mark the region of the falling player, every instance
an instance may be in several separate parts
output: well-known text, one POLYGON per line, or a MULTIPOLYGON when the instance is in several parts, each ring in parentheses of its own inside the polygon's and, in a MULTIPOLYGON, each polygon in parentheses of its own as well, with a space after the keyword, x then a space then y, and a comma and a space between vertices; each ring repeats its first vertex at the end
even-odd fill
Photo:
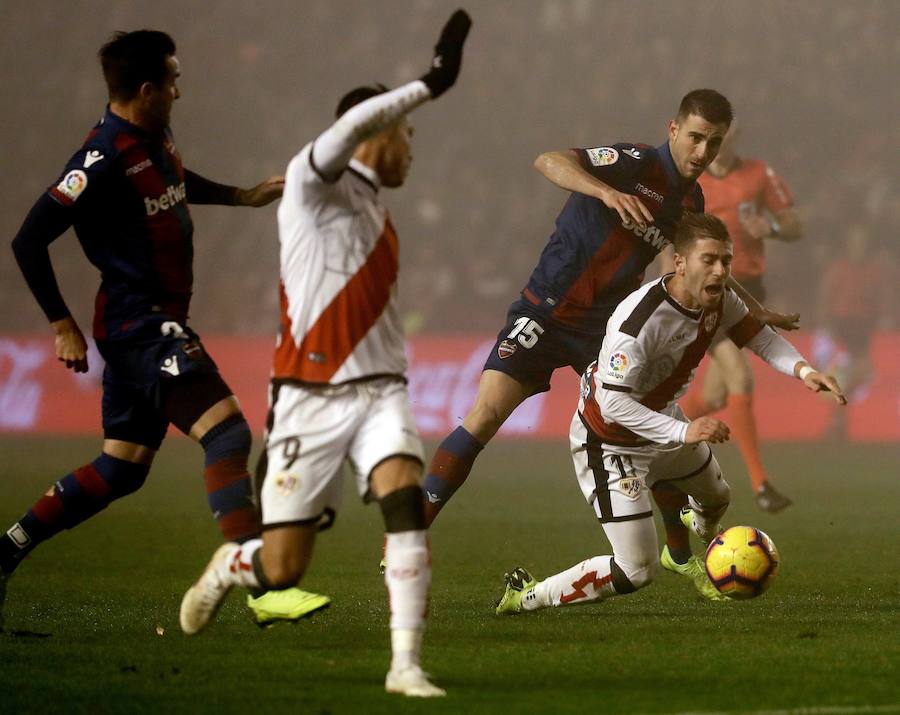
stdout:
POLYGON ((387 691, 422 697, 443 696, 445 692, 431 683, 419 664, 431 570, 421 485, 423 450, 410 411, 405 383, 404 339, 396 305, 398 239, 379 195, 380 187, 395 188, 403 185, 411 162, 409 111, 449 90, 457 78, 470 21, 465 11, 457 11, 448 21, 437 44, 432 68, 420 79, 388 92, 383 86, 355 88, 339 102, 336 122, 295 156, 288 166, 284 197, 279 208, 282 328, 275 354, 266 449, 267 468, 261 494, 264 528, 263 540, 222 546, 182 602, 182 623, 197 630, 205 626, 232 585, 278 589, 296 584, 311 560, 317 530, 333 522, 341 491, 341 474, 345 461, 353 465, 361 497, 379 502, 385 523, 385 581, 390 595, 392 660, 385 684, 387 691))
POLYGON ((553 606, 574 605, 632 592, 651 583, 661 563, 648 490, 661 480, 689 495, 690 506, 685 519, 700 539, 707 542, 718 532, 719 520, 729 505, 729 489, 707 442, 718 443, 729 438, 728 426, 708 415, 687 422, 676 401, 687 387, 701 359, 717 334, 725 334, 739 346, 745 345, 778 371, 799 378, 810 391, 830 391, 840 404, 847 403, 835 379, 814 370, 785 339, 753 318, 745 305, 727 285, 733 253, 726 226, 709 214, 687 214, 674 233, 675 271, 640 288, 625 298, 612 314, 597 362, 591 365, 583 377, 579 405, 570 426, 570 445, 579 485, 609 539, 613 555, 592 557, 539 583, 521 566, 506 575, 506 590, 496 610, 498 614, 512 614, 553 606))

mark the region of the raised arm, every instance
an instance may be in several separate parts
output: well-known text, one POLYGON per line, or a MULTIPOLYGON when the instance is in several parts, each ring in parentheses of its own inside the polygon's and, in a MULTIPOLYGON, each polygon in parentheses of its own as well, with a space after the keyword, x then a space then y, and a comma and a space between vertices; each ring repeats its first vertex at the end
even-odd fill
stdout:
POLYGON ((72 317, 59 289, 48 251, 49 245, 67 230, 72 224, 70 211, 45 193, 35 203, 12 242, 12 248, 21 271, 32 293, 46 316, 55 334, 55 349, 58 360, 77 372, 87 372, 87 344, 79 327, 72 317))
POLYGON ((608 184, 592 175, 584 169, 577 153, 572 150, 546 152, 538 156, 534 163, 535 168, 547 179, 561 188, 597 198, 609 208, 617 212, 623 222, 632 221, 643 228, 654 221, 652 214, 636 196, 620 192, 608 184))
POLYGON ((313 143, 312 162, 322 176, 329 180, 337 177, 345 169, 358 145, 387 127, 426 101, 440 96, 455 83, 461 66, 463 46, 471 26, 471 20, 465 11, 457 10, 446 23, 435 47, 435 52, 429 71, 419 79, 388 92, 371 98, 353 107, 344 114, 313 143))

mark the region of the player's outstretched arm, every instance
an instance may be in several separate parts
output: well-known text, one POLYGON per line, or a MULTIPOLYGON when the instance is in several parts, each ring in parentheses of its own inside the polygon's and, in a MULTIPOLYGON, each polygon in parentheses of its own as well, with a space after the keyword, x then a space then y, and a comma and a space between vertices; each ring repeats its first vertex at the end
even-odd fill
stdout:
POLYGON ((249 189, 245 189, 218 183, 210 180, 190 170, 185 169, 185 186, 188 202, 192 204, 205 204, 259 207, 264 206, 279 198, 283 194, 284 182, 284 176, 274 176, 249 189))
POLYGON ((833 376, 822 373, 816 370, 804 361, 797 363, 794 371, 796 376, 801 379, 806 387, 814 392, 830 392, 837 403, 843 405, 847 405, 847 400, 838 382, 833 376))
POLYGON ((236 205, 242 206, 257 207, 265 206, 281 197, 283 193, 285 180, 283 176, 272 176, 253 187, 248 189, 237 189, 236 196, 236 205))
POLYGON ((360 103, 348 110, 327 130, 315 140, 312 155, 312 160, 319 173, 327 179, 338 176, 345 169, 358 145, 383 130, 426 101, 439 97, 455 84, 461 66, 463 46, 471 26, 471 20, 465 11, 457 10, 446 23, 435 47, 435 53, 429 69, 421 78, 388 92, 378 95, 360 103))
POLYGON ((798 329, 800 317, 799 313, 784 314, 768 309, 760 303, 736 280, 731 275, 728 279, 728 284, 747 306, 754 318, 762 324, 789 331, 798 329))
POLYGON ((559 187, 572 192, 580 193, 599 199, 609 208, 617 212, 623 222, 632 222, 643 228, 654 221, 652 214, 638 197, 620 192, 584 170, 576 153, 571 150, 546 152, 538 156, 534 163, 535 168, 546 178, 559 187))
POLYGON ((831 376, 819 372, 812 367, 790 342, 770 328, 763 328, 744 345, 750 349, 771 366, 780 372, 799 378, 807 388, 815 392, 831 392, 837 402, 843 406, 847 401, 837 381, 831 376))

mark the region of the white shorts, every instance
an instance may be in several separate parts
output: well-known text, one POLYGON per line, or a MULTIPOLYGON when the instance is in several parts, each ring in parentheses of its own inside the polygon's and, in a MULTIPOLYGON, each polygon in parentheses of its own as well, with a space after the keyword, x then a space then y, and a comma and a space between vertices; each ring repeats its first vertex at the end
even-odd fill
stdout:
POLYGON ((364 500, 370 499, 369 478, 374 468, 391 456, 406 455, 424 463, 424 450, 410 410, 406 385, 396 379, 383 378, 340 386, 306 387, 284 384, 270 389, 270 408, 274 413, 266 444, 267 467, 260 495, 263 526, 269 527, 311 522, 332 519, 340 504, 343 468, 346 461, 355 472, 358 492, 364 500))
POLYGON ((714 509, 727 505, 730 499, 730 489, 708 444, 704 442, 697 444, 677 446, 666 450, 642 447, 628 449, 604 443, 589 433, 576 412, 570 427, 570 446, 576 474, 582 492, 602 524, 652 518, 650 490, 657 481, 669 481, 690 497, 698 507, 714 509))

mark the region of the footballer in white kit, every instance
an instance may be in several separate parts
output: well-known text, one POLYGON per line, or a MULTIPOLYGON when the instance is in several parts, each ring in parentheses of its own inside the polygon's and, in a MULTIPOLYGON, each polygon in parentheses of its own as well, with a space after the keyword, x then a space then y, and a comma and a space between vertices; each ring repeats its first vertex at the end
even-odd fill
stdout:
POLYGON ((205 626, 232 584, 270 590, 255 601, 277 599, 277 591, 297 584, 311 559, 317 531, 332 523, 340 502, 343 465, 351 465, 362 498, 379 502, 385 524, 385 580, 389 596, 392 657, 384 687, 390 692, 422 697, 444 696, 418 665, 432 573, 420 481, 424 454, 408 403, 403 333, 397 307, 398 243, 396 232, 380 199, 380 189, 401 187, 410 168, 412 128, 405 115, 425 102, 438 97, 454 84, 460 69, 463 45, 472 22, 462 9, 449 18, 438 41, 430 70, 421 78, 391 91, 381 85, 352 89, 338 104, 335 123, 301 150, 288 164, 279 212, 281 328, 274 356, 267 431, 265 475, 260 492, 264 538, 229 547, 216 556, 185 601, 194 621, 205 626))
POLYGON ((610 317, 600 355, 583 376, 579 404, 570 427, 570 445, 578 483, 609 539, 614 554, 593 557, 538 583, 522 566, 507 574, 507 587, 496 612, 506 615, 545 607, 584 603, 634 591, 650 583, 659 569, 659 550, 649 491, 658 480, 665 480, 689 496, 693 529, 702 540, 708 541, 717 533, 719 521, 729 505, 730 491, 708 443, 726 441, 729 428, 717 419, 705 416, 688 423, 676 401, 686 390, 701 359, 716 336, 726 335, 740 347, 747 346, 779 372, 798 377, 812 391, 830 391, 839 402, 846 403, 835 379, 818 372, 778 333, 754 320, 739 297, 726 285, 733 253, 727 230, 720 220, 707 214, 686 214, 675 234, 675 272, 645 285, 625 298, 610 317))

